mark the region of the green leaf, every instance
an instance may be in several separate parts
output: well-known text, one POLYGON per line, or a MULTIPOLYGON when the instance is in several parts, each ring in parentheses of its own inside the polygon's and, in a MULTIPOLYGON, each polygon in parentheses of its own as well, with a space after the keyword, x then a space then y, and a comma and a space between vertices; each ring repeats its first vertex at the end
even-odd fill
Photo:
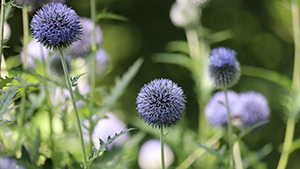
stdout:
POLYGON ((254 131, 252 130, 254 130, 259 127, 265 125, 269 122, 267 119, 266 121, 262 121, 257 123, 254 125, 250 127, 248 127, 242 130, 240 134, 238 136, 234 141, 234 142, 239 140, 248 134, 249 133, 254 131))
POLYGON ((111 19, 123 21, 127 21, 128 19, 126 17, 115 14, 111 13, 113 12, 108 12, 107 8, 104 9, 96 16, 97 20, 104 19, 111 19))
POLYGON ((160 53, 158 54, 154 54, 152 57, 152 59, 156 62, 167 63, 171 64, 175 64, 186 68, 191 71, 193 71, 194 67, 194 63, 192 59, 186 55, 185 54, 175 53, 160 53))
POLYGON ((13 80, 13 78, 7 77, 4 78, 0 77, 0 89, 4 89, 2 88, 4 87, 13 80))
POLYGON ((11 108, 8 107, 13 103, 13 99, 17 92, 17 88, 13 87, 9 87, 7 91, 2 93, 2 98, 0 100, 0 118, 1 120, 3 116, 10 111, 15 108, 17 107, 15 106, 11 108))
POLYGON ((276 72, 269 70, 261 68, 250 66, 243 65, 242 67, 241 65, 242 70, 242 74, 244 75, 256 77, 268 80, 284 87, 289 90, 291 90, 292 83, 290 79, 287 77, 276 72))
POLYGON ((126 88, 137 73, 139 69, 143 62, 143 60, 142 58, 138 58, 134 63, 123 76, 121 79, 117 78, 115 81, 115 85, 108 96, 104 97, 104 102, 101 111, 104 112, 105 112, 112 108, 111 107, 115 105, 115 104, 119 98, 124 92, 126 88))
POLYGON ((70 77, 71 85, 72 87, 77 86, 79 78, 84 75, 88 73, 83 73, 79 75, 77 75, 74 77, 70 77))
POLYGON ((94 160, 98 158, 100 153, 106 150, 107 146, 110 144, 116 139, 122 135, 130 131, 136 129, 134 128, 130 128, 124 131, 119 132, 121 133, 115 133, 115 135, 111 138, 109 135, 107 141, 105 142, 101 139, 99 137, 100 147, 101 148, 97 149, 94 147, 92 147, 93 155, 90 155, 90 156, 87 162, 86 167, 87 168, 89 167, 94 160))

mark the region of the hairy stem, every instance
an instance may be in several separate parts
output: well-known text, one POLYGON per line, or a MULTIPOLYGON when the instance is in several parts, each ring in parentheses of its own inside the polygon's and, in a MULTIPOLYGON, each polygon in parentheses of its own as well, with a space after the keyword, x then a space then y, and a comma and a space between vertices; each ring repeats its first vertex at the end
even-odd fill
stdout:
POLYGON ((164 152, 164 137, 163 130, 163 126, 161 126, 160 135, 161 149, 161 161, 162 169, 165 169, 164 152))
POLYGON ((231 117, 229 108, 228 103, 227 88, 224 88, 225 98, 225 104, 227 111, 227 118, 228 134, 228 141, 230 153, 230 165, 232 169, 234 165, 233 154, 233 130, 231 121, 231 117))
POLYGON ((62 50, 59 50, 61 61, 62 63, 65 76, 66 84, 67 82, 67 87, 69 91, 71 98, 72 104, 73 106, 76 119, 76 123, 78 131, 78 134, 80 138, 81 148, 82 153, 83 157, 84 166, 86 165, 87 161, 86 153, 85 148, 84 140, 83 137, 81 124, 78 111, 76 104, 74 93, 73 93, 70 81, 70 76, 67 67, 66 63, 62 50))

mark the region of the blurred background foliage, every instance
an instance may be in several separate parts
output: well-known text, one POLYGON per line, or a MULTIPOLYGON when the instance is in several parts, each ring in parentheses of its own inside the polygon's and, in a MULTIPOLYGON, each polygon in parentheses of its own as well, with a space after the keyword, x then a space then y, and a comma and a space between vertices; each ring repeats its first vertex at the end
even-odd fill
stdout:
MULTIPOLYGON (((104 9, 125 17, 125 21, 106 19, 99 20, 104 36, 103 47, 109 55, 110 72, 101 80, 96 81, 98 85, 112 86, 116 76, 121 76, 139 56, 143 56, 145 60, 140 70, 122 96, 115 108, 122 111, 118 114, 127 125, 135 124, 137 114, 135 100, 138 92, 143 85, 156 78, 168 78, 179 84, 185 92, 188 100, 186 114, 183 120, 188 125, 184 126, 197 132, 198 120, 198 106, 202 107, 206 105, 197 105, 197 97, 194 91, 194 83, 191 77, 191 73, 185 68, 176 65, 157 63, 152 58, 153 54, 165 52, 167 43, 176 40, 186 40, 185 31, 176 27, 171 23, 169 15, 171 6, 175 1, 171 0, 160 1, 156 0, 149 1, 135 0, 97 0, 97 10, 100 11, 104 9)), ((223 41, 212 44, 211 48, 222 46, 231 48, 238 53, 237 58, 241 65, 250 65, 275 71, 291 79, 293 67, 294 44, 293 43, 290 1, 282 0, 210 0, 202 10, 202 24, 206 31, 212 33, 227 30, 231 37, 223 41)), ((240 80, 232 89, 238 92, 253 90, 262 93, 268 100, 272 110, 270 122, 261 130, 249 134, 242 139, 250 151, 260 149, 268 143, 272 144, 273 150, 262 160, 268 168, 276 168, 279 157, 285 130, 285 120, 282 105, 282 97, 286 92, 281 86, 260 78, 243 75, 240 80)), ((14 9, 12 18, 7 19, 13 32, 7 44, 11 48, 7 49, 4 57, 8 58, 19 54, 22 48, 22 21, 21 10, 14 9)), ((68 0, 67 4, 73 8, 80 16, 90 17, 90 9, 89 2, 85 0, 68 0)), ((299 167, 300 150, 293 152, 290 156, 287 168, 299 167)), ((296 125, 294 139, 300 138, 300 126, 296 125)), ((175 130, 168 135, 177 135, 175 130)), ((148 138, 159 136, 149 134, 148 138)), ((17 65, 22 62, 12 64, 17 65)))

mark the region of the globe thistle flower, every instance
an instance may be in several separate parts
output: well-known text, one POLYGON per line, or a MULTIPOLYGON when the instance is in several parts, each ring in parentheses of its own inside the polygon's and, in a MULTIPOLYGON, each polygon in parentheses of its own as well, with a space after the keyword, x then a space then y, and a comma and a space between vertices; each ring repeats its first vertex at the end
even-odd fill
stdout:
MULTIPOLYGON (((60 76, 58 77, 64 76, 64 72, 63 67, 59 53, 56 53, 51 56, 49 65, 50 73, 55 76, 60 76)), ((65 59, 68 71, 69 73, 72 69, 71 62, 71 59, 69 55, 64 54, 64 59, 65 59)))
POLYGON ((240 76, 241 72, 240 68, 239 63, 236 59, 236 52, 230 49, 223 47, 218 47, 220 48, 216 48, 211 51, 211 57, 210 55, 208 70, 209 76, 211 80, 216 88, 227 88, 231 87, 235 84, 236 84, 240 76))
MULTIPOLYGON (((27 48, 27 55, 28 55, 27 59, 27 63, 29 68, 32 68, 36 66, 36 61, 38 61, 42 62, 43 59, 46 60, 48 59, 50 50, 47 49, 39 43, 37 43, 37 40, 33 40, 29 42, 27 48)), ((24 49, 23 49, 20 55, 20 57, 23 64, 25 61, 24 49)))
POLYGON ((79 23, 79 17, 74 10, 70 8, 66 5, 59 3, 51 3, 45 5, 40 9, 37 12, 33 17, 30 25, 33 36, 36 40, 49 49, 58 50, 62 50, 70 46, 74 42, 78 40, 81 33, 81 27, 79 23))
POLYGON ((174 3, 171 8, 170 14, 170 18, 173 24, 178 27, 183 28, 189 28, 195 26, 199 23, 201 14, 201 9, 194 5, 193 5, 186 3, 174 3))
POLYGON ((270 108, 267 100, 262 94, 252 91, 248 92, 239 94, 238 102, 235 106, 234 108, 234 112, 236 117, 241 120, 242 124, 246 127, 255 125, 257 123, 268 120, 270 115, 270 108))
POLYGON ((176 124, 184 114, 185 106, 185 96, 183 91, 177 84, 170 80, 161 78, 162 79, 157 79, 153 80, 149 83, 143 86, 138 94, 136 101, 137 106, 138 114, 140 118, 144 118, 144 121, 153 127, 160 127, 164 126, 169 128, 171 124, 176 124))
POLYGON ((103 75, 108 66, 108 57, 106 51, 102 48, 101 48, 95 53, 96 61, 96 73, 99 75, 103 75))
MULTIPOLYGON (((152 139, 144 143, 141 147, 139 151, 138 160, 139 167, 142 169, 157 169, 161 168, 161 145, 160 140, 156 139, 152 139)), ((174 155, 172 150, 165 142, 164 147, 165 165, 167 169, 174 161, 174 155)))
MULTIPOLYGON (((93 130, 92 136, 92 140, 95 148, 99 149, 100 145, 99 140, 100 137, 103 141, 107 141, 108 136, 114 137, 115 133, 119 133, 127 129, 126 125, 114 114, 112 112, 108 112, 105 114, 107 118, 101 119, 98 121, 93 130)), ((118 147, 122 145, 124 143, 129 140, 130 134, 127 132, 119 137, 110 144, 109 144, 107 148, 110 149, 113 147, 118 147)), ((85 142, 89 144, 89 138, 88 129, 84 128, 83 133, 85 142)), ((84 120, 83 123, 86 127, 89 127, 89 123, 88 120, 84 120)), ((91 118, 93 119, 96 117, 94 116, 91 118)))
MULTIPOLYGON (((219 91, 215 93, 207 103, 204 109, 204 113, 211 125, 216 126, 226 126, 227 124, 227 110, 224 104, 225 104, 225 95, 224 91, 219 91)), ((229 112, 230 110, 231 117, 233 117, 232 113, 233 109, 233 108, 238 100, 238 94, 235 92, 231 90, 228 90, 227 92, 228 100, 229 112)))
MULTIPOLYGON (((93 28, 94 24, 92 20, 88 18, 82 17, 80 17, 79 20, 82 25, 82 33, 79 40, 75 42, 70 46, 69 51, 70 55, 76 57, 86 57, 89 51, 92 44, 93 28)), ((103 38, 101 29, 99 25, 96 25, 95 29, 96 33, 95 38, 96 38, 96 42, 98 46, 101 46, 103 41, 103 38)))

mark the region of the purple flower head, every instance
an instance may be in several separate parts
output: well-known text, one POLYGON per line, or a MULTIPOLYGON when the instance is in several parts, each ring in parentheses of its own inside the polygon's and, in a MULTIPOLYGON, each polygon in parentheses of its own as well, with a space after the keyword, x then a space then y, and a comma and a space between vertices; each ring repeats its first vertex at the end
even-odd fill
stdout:
POLYGON ((52 3, 44 5, 41 9, 40 8, 37 12, 33 17, 30 25, 33 36, 36 40, 49 49, 58 50, 62 50, 70 46, 74 42, 78 40, 81 33, 81 28, 78 16, 74 10, 70 8, 66 5, 59 3, 52 3))
POLYGON ((209 62, 208 70, 209 76, 216 88, 227 88, 231 87, 235 84, 236 84, 239 78, 241 73, 239 63, 236 59, 236 52, 230 49, 224 47, 220 47, 212 50, 209 62))
POLYGON ((0 169, 24 169, 26 168, 18 164, 16 159, 7 157, 0 157, 0 169))
MULTIPOLYGON (((50 73, 55 76, 61 77, 64 76, 64 72, 63 67, 61 60, 60 55, 59 53, 56 53, 51 56, 49 65, 50 73)), ((68 71, 69 73, 72 69, 71 62, 71 57, 68 55, 64 54, 64 59, 65 59, 68 71)))
POLYGON ((253 91, 249 91, 251 92, 241 93, 239 96, 237 104, 235 106, 234 110, 235 116, 241 120, 243 125, 247 127, 247 126, 251 126, 256 124, 257 123, 268 120, 270 115, 270 107, 269 107, 267 99, 261 94, 253 91))
POLYGON ((96 64, 97 70, 96 68, 97 75, 103 75, 108 66, 108 59, 107 52, 102 48, 100 48, 95 54, 96 60, 96 64))
POLYGON ((177 84, 170 80, 161 78, 162 79, 157 79, 153 80, 149 83, 143 86, 138 94, 136 101, 137 106, 138 114, 140 118, 144 118, 144 121, 153 127, 170 127, 171 124, 176 124, 184 114, 185 108, 186 98, 182 89, 177 84))
MULTIPOLYGON (((225 95, 224 91, 218 91, 213 95, 206 105, 204 111, 204 113, 211 125, 216 126, 226 126, 227 124, 227 110, 224 104, 225 104, 225 95)), ((227 91, 228 101, 229 110, 230 112, 232 117, 232 111, 234 106, 238 100, 238 94, 235 92, 231 90, 229 90, 227 91)))
MULTIPOLYGON (((79 20, 82 25, 82 33, 79 40, 75 42, 70 46, 69 51, 70 55, 76 57, 85 57, 87 56, 89 51, 92 44, 93 31, 93 27, 94 25, 92 20, 88 18, 82 17, 80 17, 79 20)), ((101 29, 99 25, 96 25, 95 30, 96 31, 95 38, 97 39, 95 39, 98 46, 101 46, 103 41, 103 38, 101 29)))

